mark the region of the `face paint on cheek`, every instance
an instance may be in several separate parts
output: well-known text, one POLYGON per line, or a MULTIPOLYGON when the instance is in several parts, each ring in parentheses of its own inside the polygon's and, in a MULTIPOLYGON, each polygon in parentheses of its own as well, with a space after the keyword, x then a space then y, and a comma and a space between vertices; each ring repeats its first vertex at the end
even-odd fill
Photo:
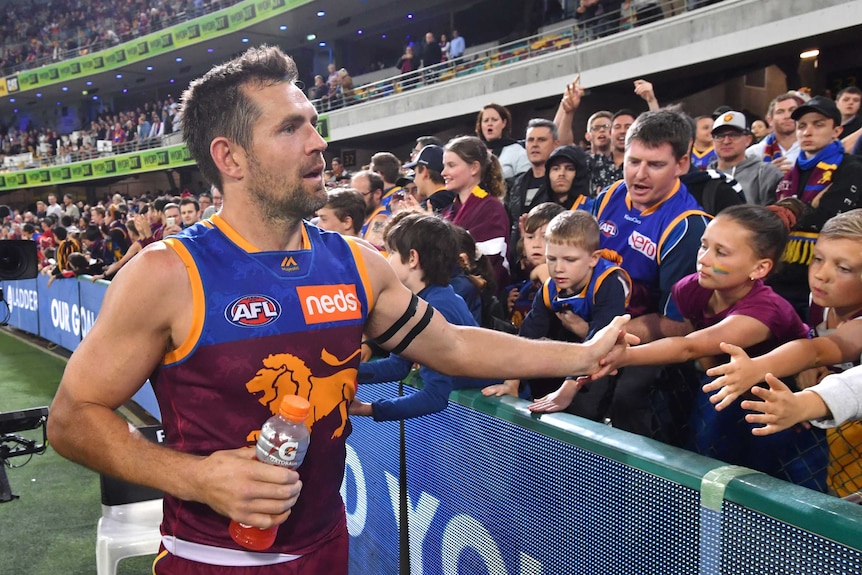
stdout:
POLYGON ((728 275, 730 272, 730 270, 721 267, 713 264, 712 269, 713 273, 717 275, 728 275))

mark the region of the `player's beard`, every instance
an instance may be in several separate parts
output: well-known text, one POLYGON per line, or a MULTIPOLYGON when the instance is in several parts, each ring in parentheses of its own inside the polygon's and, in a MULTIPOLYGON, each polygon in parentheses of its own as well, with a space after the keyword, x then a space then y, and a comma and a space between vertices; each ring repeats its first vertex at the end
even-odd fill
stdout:
MULTIPOLYGON (((304 218, 313 217, 316 211, 325 205, 327 200, 326 191, 321 178, 319 186, 312 187, 302 176, 306 171, 303 166, 293 175, 271 173, 263 168, 254 155, 249 154, 250 173, 252 178, 248 188, 250 200, 256 205, 262 218, 267 221, 283 223, 292 223, 304 218)), ((285 172, 291 171, 285 168, 285 172)))

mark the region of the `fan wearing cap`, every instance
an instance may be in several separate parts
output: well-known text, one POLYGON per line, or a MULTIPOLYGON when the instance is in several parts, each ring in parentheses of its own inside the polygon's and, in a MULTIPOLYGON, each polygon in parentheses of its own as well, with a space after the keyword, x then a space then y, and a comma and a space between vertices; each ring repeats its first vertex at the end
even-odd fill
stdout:
POLYGON ((765 205, 774 201, 776 186, 783 176, 782 171, 770 163, 765 163, 753 157, 746 157, 745 152, 752 142, 752 136, 746 124, 746 119, 743 113, 736 111, 727 111, 713 122, 712 135, 717 157, 709 166, 731 176, 742 186, 747 203, 765 205))
POLYGON ((416 156, 415 160, 404 165, 404 169, 414 169, 413 182, 416 186, 418 198, 423 209, 430 209, 437 215, 452 204, 457 194, 453 191, 447 190, 445 182, 442 176, 443 166, 443 148, 438 145, 427 145, 422 148, 416 156))
POLYGON ((808 266, 811 262, 814 244, 824 223, 836 214, 860 207, 860 194, 862 190, 862 158, 847 154, 840 142, 842 116, 834 101, 827 97, 816 96, 794 110, 792 117, 796 122, 796 135, 801 151, 791 170, 783 177, 776 190, 777 199, 796 198, 807 206, 791 230, 790 237, 782 259, 785 265, 772 276, 770 283, 776 291, 790 301, 803 319, 807 319, 809 293, 808 278, 808 266))

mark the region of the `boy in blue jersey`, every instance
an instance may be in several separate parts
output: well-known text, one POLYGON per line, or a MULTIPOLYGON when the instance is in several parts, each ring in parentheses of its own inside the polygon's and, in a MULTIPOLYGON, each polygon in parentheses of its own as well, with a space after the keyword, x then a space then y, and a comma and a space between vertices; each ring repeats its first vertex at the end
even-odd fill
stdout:
MULTIPOLYGON (((535 296, 532 307, 520 326, 519 335, 531 339, 547 338, 562 341, 588 341, 596 331, 609 324, 615 316, 624 313, 631 288, 631 283, 627 273, 614 263, 604 258, 599 246, 600 234, 596 219, 584 210, 561 212, 547 224, 545 257, 549 276, 535 296)), ((539 378, 529 380, 530 395, 535 401, 530 407, 531 411, 544 412, 566 411, 599 421, 604 417, 609 401, 607 377, 592 382, 579 394, 578 374, 571 374, 560 384, 560 378, 539 378)), ((483 390, 484 395, 518 394, 519 380, 512 379, 483 390)))
MULTIPOLYGON (((457 264, 458 248, 449 223, 432 215, 412 212, 401 212, 389 220, 384 235, 390 263, 402 284, 431 305, 452 324, 472 326, 478 325, 463 300, 448 283, 452 270, 457 264)), ((494 380, 447 376, 426 366, 420 366, 420 374, 423 384, 422 390, 405 396, 368 403, 356 399, 351 403, 349 414, 371 416, 377 421, 401 420, 439 412, 447 407, 449 393, 454 389, 481 388, 494 380)), ((413 362, 393 353, 388 358, 360 364, 357 379, 360 384, 398 381, 404 379, 410 372, 413 362)))

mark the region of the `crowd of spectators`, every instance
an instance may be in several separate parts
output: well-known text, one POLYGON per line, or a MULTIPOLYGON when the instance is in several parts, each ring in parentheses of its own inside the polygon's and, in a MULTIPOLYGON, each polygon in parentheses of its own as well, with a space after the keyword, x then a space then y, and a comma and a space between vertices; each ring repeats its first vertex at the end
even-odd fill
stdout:
MULTIPOLYGON (((539 35, 528 36, 473 53, 465 57, 466 39, 455 29, 450 36, 427 31, 422 41, 407 43, 398 58, 393 63, 398 75, 380 81, 354 86, 351 80, 350 90, 341 91, 337 82, 332 83, 334 64, 330 64, 329 82, 319 75, 307 93, 320 111, 328 111, 369 99, 373 99, 405 91, 423 84, 429 84, 493 67, 562 49, 644 25, 691 10, 717 3, 723 0, 582 0, 568 3, 569 10, 547 11, 542 22, 550 24, 568 18, 572 25, 539 35)), ((380 63, 376 68, 383 69, 384 65, 380 63)))
MULTIPOLYGON (((565 88, 555 120, 532 118, 524 134, 513 134, 511 112, 493 103, 479 111, 474 136, 456 137, 445 144, 433 136, 419 138, 408 162, 393 169, 389 152, 374 153, 370 163, 351 175, 336 157, 326 178, 334 199, 320 225, 333 231, 361 237, 386 252, 386 230, 393 216, 407 209, 433 213, 467 230, 490 274, 473 273, 462 296, 482 327, 519 329, 524 337, 584 338, 602 326, 595 322, 626 311, 637 317, 626 328, 646 342, 661 342, 654 349, 674 348, 674 357, 702 359, 699 368, 690 362, 671 365, 628 365, 609 383, 589 383, 589 396, 578 395, 585 382, 572 378, 555 382, 509 381, 488 387, 485 394, 511 393, 534 401, 529 409, 540 412, 565 410, 733 463, 746 465, 806 486, 843 495, 862 487, 862 474, 849 468, 836 475, 836 461, 828 458, 824 433, 799 428, 774 440, 780 464, 770 467, 765 458, 740 460, 760 451, 746 442, 753 429, 738 405, 719 416, 705 394, 690 394, 703 385, 725 409, 740 395, 698 369, 714 366, 724 357, 718 341, 731 341, 741 333, 732 330, 715 339, 725 325, 718 320, 685 324, 693 304, 674 285, 696 285, 709 221, 734 206, 722 223, 752 217, 783 229, 789 239, 771 245, 769 254, 783 254, 781 269, 733 279, 783 305, 781 318, 793 317, 797 328, 806 322, 830 334, 820 303, 827 288, 820 289, 810 312, 807 268, 818 262, 812 239, 829 218, 861 205, 854 191, 862 182, 862 160, 858 157, 860 90, 853 87, 840 91, 834 100, 799 89, 777 96, 761 119, 723 106, 695 120, 677 107, 661 108, 651 82, 635 80, 632 94, 643 101, 638 107, 595 113, 579 131, 571 123, 586 91, 577 79, 565 88), (550 219, 560 211, 589 211, 603 228, 596 240, 603 258, 597 269, 613 271, 628 288, 615 291, 615 312, 596 316, 606 291, 620 282, 586 285, 580 296, 566 287, 571 262, 587 261, 596 248, 579 236, 572 253, 566 239, 552 251, 540 238, 549 236, 550 219), (344 198, 365 204, 364 212, 347 211, 344 198), (755 138, 755 120, 768 129, 755 138), (579 297, 590 298, 593 303, 572 303, 579 297), (575 133, 585 137, 577 146, 575 133)), ((851 429, 834 430, 853 458, 862 446, 851 429)), ((856 278, 845 299, 862 302, 862 280, 856 278)), ((822 374, 801 373, 797 390, 813 386, 822 374)), ((841 318, 862 314, 857 304, 850 314, 842 307, 841 318)), ((720 263, 710 263, 716 276, 726 273, 720 263)), ((781 426, 754 435, 780 433, 781 426)), ((768 342, 767 350, 782 343, 781 339, 768 342)), ((862 241, 862 233, 853 232, 853 241, 862 241)), ((846 356, 858 359, 856 346, 846 356)), ((862 210, 852 216, 862 222, 862 210)))
POLYGON ((7 166, 12 169, 51 164, 64 164, 97 157, 103 153, 114 153, 144 149, 160 145, 162 138, 174 132, 178 105, 174 98, 170 96, 165 100, 148 101, 133 109, 114 112, 107 108, 101 112, 84 127, 69 133, 58 133, 56 129, 45 127, 38 128, 29 126, 21 128, 0 124, 0 164, 9 156, 27 155, 27 159, 21 159, 21 166, 7 166), (110 149, 99 149, 99 142, 110 142, 110 149))
POLYGON ((56 279, 86 274, 98 279, 111 279, 128 260, 149 244, 174 234, 194 224, 204 216, 209 217, 220 208, 221 196, 216 190, 195 195, 184 189, 179 195, 146 193, 136 198, 125 197, 118 193, 90 204, 66 194, 58 201, 57 194, 49 193, 45 201, 38 199, 32 209, 10 211, 0 224, 0 240, 33 240, 38 244, 39 272, 56 279))
POLYGON ((0 73, 7 75, 23 69, 29 69, 51 62, 77 57, 134 39, 178 22, 190 19, 235 3, 236 0, 135 0, 119 3, 102 0, 48 0, 44 2, 7 3, 0 17, 0 73))

